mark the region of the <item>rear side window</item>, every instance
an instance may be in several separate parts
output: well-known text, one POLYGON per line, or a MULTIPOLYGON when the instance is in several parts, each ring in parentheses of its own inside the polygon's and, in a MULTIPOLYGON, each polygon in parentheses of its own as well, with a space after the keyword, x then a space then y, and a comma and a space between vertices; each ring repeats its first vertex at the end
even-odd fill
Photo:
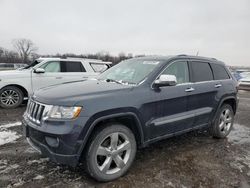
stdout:
POLYGON ((81 62, 65 61, 61 61, 61 69, 62 71, 60 72, 86 72, 86 71, 81 62))
POLYGON ((192 74, 192 80, 193 82, 197 82, 208 81, 213 80, 213 74, 210 66, 209 63, 201 62, 191 62, 191 64, 192 70, 191 68, 192 74))
POLYGON ((226 70, 225 71, 225 67, 221 66, 223 65, 211 64, 212 70, 213 68, 214 78, 216 80, 221 80, 228 79, 230 78, 226 70))

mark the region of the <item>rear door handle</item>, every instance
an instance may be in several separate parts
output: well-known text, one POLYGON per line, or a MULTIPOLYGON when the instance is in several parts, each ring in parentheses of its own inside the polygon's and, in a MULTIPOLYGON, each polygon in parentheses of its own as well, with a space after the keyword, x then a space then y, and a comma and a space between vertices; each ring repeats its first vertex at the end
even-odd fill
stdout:
POLYGON ((213 87, 218 88, 222 86, 222 84, 217 84, 213 87))
POLYGON ((189 87, 191 88, 188 88, 184 91, 188 92, 191 92, 195 90, 193 87, 189 87))
POLYGON ((62 79, 62 77, 56 77, 56 79, 62 79))

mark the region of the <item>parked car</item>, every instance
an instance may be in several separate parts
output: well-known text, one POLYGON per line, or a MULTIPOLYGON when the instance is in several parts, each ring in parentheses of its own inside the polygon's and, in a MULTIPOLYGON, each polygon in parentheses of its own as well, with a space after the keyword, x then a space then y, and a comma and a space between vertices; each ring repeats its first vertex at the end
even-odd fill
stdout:
POLYGON ((239 72, 235 71, 233 71, 232 74, 236 79, 238 81, 242 78, 241 74, 239 72))
POLYGON ((27 64, 23 64, 19 63, 21 64, 17 63, 19 64, 9 63, 0 63, 0 71, 7 70, 11 70, 23 68, 27 66, 27 64))
POLYGON ((94 178, 99 181, 111 181, 125 174, 131 166, 136 154, 137 148, 144 147, 154 142, 190 131, 202 128, 208 128, 212 136, 218 138, 224 138, 231 132, 238 103, 237 94, 237 82, 222 62, 214 59, 195 56, 182 56, 156 57, 145 57, 126 60, 114 66, 103 73, 96 79, 63 84, 36 91, 30 99, 23 120, 24 133, 30 145, 52 160, 57 163, 75 166, 82 162, 86 167, 86 171, 94 178))
POLYGON ((239 89, 246 90, 250 90, 250 72, 245 72, 242 76, 242 77, 239 81, 239 89))
POLYGON ((111 62, 105 62, 98 60, 91 59, 69 58, 64 59, 58 58, 39 58, 30 65, 22 69, 15 70, 9 71, 0 71, 0 106, 4 108, 15 108, 22 104, 23 100, 27 100, 29 95, 31 95, 35 90, 52 85, 57 84, 85 79, 89 77, 93 77, 106 70, 111 66, 111 62))

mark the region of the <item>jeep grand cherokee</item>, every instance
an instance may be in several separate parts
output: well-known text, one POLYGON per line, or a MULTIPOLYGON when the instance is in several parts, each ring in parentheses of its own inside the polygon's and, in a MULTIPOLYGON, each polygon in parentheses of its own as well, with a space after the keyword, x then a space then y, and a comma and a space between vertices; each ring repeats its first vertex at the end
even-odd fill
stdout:
POLYGON ((158 57, 145 57, 126 60, 102 73, 97 79, 93 79, 54 86, 39 90, 30 99, 23 119, 24 131, 28 141, 31 145, 53 161, 57 163, 75 166, 81 162, 85 163, 87 172, 98 181, 111 181, 125 174, 134 160, 137 148, 144 147, 153 142, 200 128, 208 128, 212 136, 218 138, 225 138, 231 131, 237 107, 237 83, 222 62, 212 58, 197 57, 182 55, 178 56, 158 57))

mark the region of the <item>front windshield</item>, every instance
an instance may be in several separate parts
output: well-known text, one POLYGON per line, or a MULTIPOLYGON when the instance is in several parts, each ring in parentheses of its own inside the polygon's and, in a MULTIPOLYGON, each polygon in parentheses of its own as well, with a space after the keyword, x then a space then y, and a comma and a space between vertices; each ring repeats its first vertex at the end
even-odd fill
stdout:
POLYGON ((148 76, 155 68, 161 64, 161 62, 159 61, 147 60, 137 59, 133 59, 131 60, 127 60, 120 63, 109 69, 103 73, 99 76, 99 79, 114 82, 124 83, 133 84, 138 84, 148 76))

